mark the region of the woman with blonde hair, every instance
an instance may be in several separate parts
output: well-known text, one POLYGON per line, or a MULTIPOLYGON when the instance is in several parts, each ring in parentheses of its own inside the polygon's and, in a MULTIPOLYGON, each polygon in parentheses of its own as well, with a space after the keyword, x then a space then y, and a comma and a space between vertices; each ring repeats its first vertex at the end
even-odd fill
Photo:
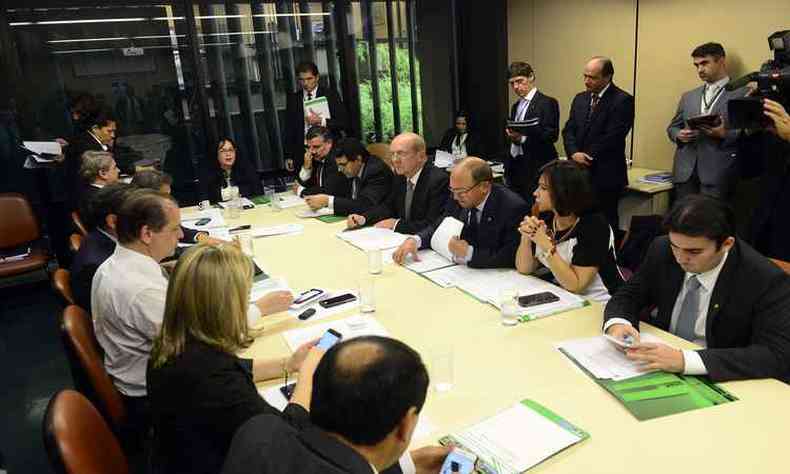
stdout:
POLYGON ((160 472, 218 473, 236 429, 253 416, 264 413, 280 414, 259 396, 254 382, 280 377, 297 370, 301 374, 290 404, 281 415, 288 419, 309 409, 313 372, 323 352, 309 343, 302 346, 290 357, 278 359, 242 359, 235 354, 250 346, 257 334, 247 325, 247 313, 253 274, 252 261, 233 245, 212 246, 200 244, 191 248, 180 257, 169 281, 164 318, 160 334, 154 342, 147 373, 147 384, 155 437, 155 461, 160 472))

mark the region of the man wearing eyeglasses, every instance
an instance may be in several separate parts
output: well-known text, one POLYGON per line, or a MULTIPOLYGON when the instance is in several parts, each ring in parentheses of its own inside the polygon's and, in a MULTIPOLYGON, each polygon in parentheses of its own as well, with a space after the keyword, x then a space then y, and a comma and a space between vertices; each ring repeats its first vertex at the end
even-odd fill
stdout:
POLYGON ((363 145, 355 138, 343 138, 337 142, 335 149, 335 162, 337 169, 351 184, 351 190, 350 197, 328 193, 322 193, 306 196, 305 201, 313 211, 326 207, 332 210, 334 214, 343 216, 362 213, 382 203, 390 193, 393 177, 392 171, 382 160, 369 154, 363 145))
POLYGON ((516 250, 520 239, 517 229, 521 218, 529 212, 527 204, 519 195, 501 185, 493 183, 493 175, 490 166, 482 159, 475 157, 468 157, 456 166, 451 173, 449 181, 453 202, 449 203, 444 213, 433 223, 405 241, 393 254, 394 261, 400 264, 406 262, 408 256, 418 261, 417 250, 429 248, 432 237, 445 218, 452 217, 465 223, 460 235, 451 237, 448 246, 454 261, 459 264, 465 264, 473 268, 513 268, 516 250))

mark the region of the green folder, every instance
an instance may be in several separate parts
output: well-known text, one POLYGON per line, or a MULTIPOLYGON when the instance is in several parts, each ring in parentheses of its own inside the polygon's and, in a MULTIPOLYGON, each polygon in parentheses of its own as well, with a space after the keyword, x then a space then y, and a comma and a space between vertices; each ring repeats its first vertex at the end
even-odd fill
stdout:
POLYGON ((270 200, 267 196, 263 195, 259 195, 251 198, 250 199, 254 204, 258 205, 262 205, 269 204, 270 200))
POLYGON ((346 220, 346 216, 330 215, 324 215, 326 216, 321 216, 317 217, 317 219, 323 222, 328 223, 333 223, 346 220))
POLYGON ((560 350, 589 376, 621 402, 634 417, 641 421, 736 401, 736 397, 724 389, 710 381, 707 377, 699 376, 689 376, 663 372, 655 372, 620 381, 596 378, 572 357, 560 348, 560 350))

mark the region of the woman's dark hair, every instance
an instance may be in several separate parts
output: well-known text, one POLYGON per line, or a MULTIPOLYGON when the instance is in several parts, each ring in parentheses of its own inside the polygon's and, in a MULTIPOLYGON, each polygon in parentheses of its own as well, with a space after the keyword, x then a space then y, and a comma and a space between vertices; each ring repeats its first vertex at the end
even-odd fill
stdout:
POLYGON ((545 176, 548 182, 549 192, 556 214, 563 216, 573 214, 578 216, 590 210, 595 204, 595 194, 591 184, 589 172, 576 162, 568 160, 554 160, 541 167, 539 175, 545 176))
POLYGON ((719 199, 700 194, 693 194, 684 197, 677 201, 665 218, 664 225, 668 231, 692 237, 705 237, 716 242, 718 250, 728 237, 736 236, 736 225, 734 213, 728 205, 719 199))
POLYGON ((220 149, 226 142, 231 144, 236 152, 237 150, 238 152, 238 147, 233 139, 228 136, 226 136, 219 139, 215 148, 215 152, 219 152, 220 149))

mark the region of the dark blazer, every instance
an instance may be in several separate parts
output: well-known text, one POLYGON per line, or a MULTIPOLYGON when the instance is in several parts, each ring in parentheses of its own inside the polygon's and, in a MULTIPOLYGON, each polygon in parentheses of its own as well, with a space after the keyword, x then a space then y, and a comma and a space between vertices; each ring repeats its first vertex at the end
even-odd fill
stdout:
MULTIPOLYGON (((468 156, 483 157, 483 152, 482 145, 479 135, 473 130, 468 130, 465 142, 466 151, 468 156)), ((447 130, 444 134, 439 147, 442 150, 448 153, 452 153, 452 144, 456 137, 457 133, 457 129, 454 127, 447 130)))
POLYGON ((71 211, 72 210, 77 210, 80 203, 80 193, 83 183, 79 176, 79 170, 81 166, 82 158, 82 154, 86 151, 104 151, 102 147, 93 137, 88 131, 84 131, 75 137, 73 141, 66 148, 64 165, 66 190, 71 211))
MULTIPOLYGON (((313 172, 309 180, 305 181, 297 176, 297 182, 305 188, 301 195, 304 196, 319 194, 325 194, 337 197, 351 197, 351 181, 347 178, 338 170, 335 158, 335 152, 334 147, 321 162, 313 159, 313 172), (324 184, 319 186, 318 175, 322 176, 321 182, 324 184)), ((301 170, 301 164, 297 169, 301 170)))
MULTIPOLYGON (((774 377, 790 383, 790 277, 743 241, 738 239, 729 254, 715 285, 708 310, 706 325, 707 348, 698 352, 707 369, 710 378, 715 381, 774 377)), ((605 320, 617 317, 628 319, 638 329, 638 315, 642 309, 657 304, 658 314, 650 323, 664 330, 669 330, 672 311, 684 280, 685 272, 677 263, 672 253, 668 237, 662 235, 653 242, 645 260, 637 272, 607 303, 604 316, 605 320)))
POLYGON ((97 229, 93 229, 87 235, 75 256, 70 269, 70 277, 72 289, 76 303, 90 314, 92 310, 91 303, 91 294, 92 280, 99 266, 112 255, 116 247, 116 243, 106 235, 97 229))
MULTIPOLYGON (((393 178, 393 173, 387 164, 377 157, 372 155, 367 157, 366 162, 358 181, 356 198, 336 196, 334 200, 334 215, 360 214, 383 202, 390 194, 393 178)), ((345 178, 351 183, 351 179, 345 178)))
MULTIPOLYGON (((236 160, 231 170, 231 183, 239 187, 240 195, 246 197, 258 196, 263 194, 263 187, 256 171, 252 164, 241 156, 237 156, 236 160)), ((207 157, 211 161, 202 166, 201 171, 200 186, 202 199, 206 199, 213 203, 221 202, 221 190, 225 185, 225 180, 224 173, 215 159, 207 157)))
MULTIPOLYGON (((372 474, 373 470, 367 460, 353 449, 310 423, 308 413, 300 406, 291 404, 288 408, 295 407, 292 412, 300 418, 298 422, 288 423, 273 415, 262 415, 254 417, 242 426, 235 435, 222 470, 222 474, 290 474, 294 473, 307 474, 372 474)), ((397 464, 385 470, 382 474, 394 474, 403 472, 397 464)))
POLYGON ((417 181, 412 199, 410 220, 405 220, 405 200, 407 184, 407 179, 403 176, 396 176, 393 182, 392 191, 384 202, 364 213, 366 224, 371 225, 388 218, 395 218, 400 219, 393 231, 406 234, 413 234, 435 222, 443 212, 449 200, 449 175, 445 170, 438 168, 427 162, 423 168, 417 181))
POLYGON ((576 152, 586 153, 594 158, 590 168, 592 184, 599 190, 622 190, 627 184, 627 168, 625 160, 625 139, 634 122, 634 100, 632 96, 611 83, 608 89, 601 98, 588 122, 587 120, 591 99, 591 92, 583 92, 576 95, 570 109, 570 115, 563 129, 563 140, 566 154, 569 158, 576 152))
MULTIPOLYGON (((498 184, 493 184, 490 194, 483 209, 482 215, 479 223, 477 240, 471 239, 462 232, 461 237, 474 247, 472 259, 468 262, 468 266, 474 268, 513 268, 515 264, 515 256, 520 240, 520 235, 517 229, 523 217, 530 212, 526 202, 514 192, 498 184)), ((443 214, 431 225, 417 233, 420 237, 422 242, 421 249, 430 248, 430 239, 445 217, 451 216, 467 224, 469 220, 470 210, 461 208, 455 200, 450 200, 443 214)))
MULTIPOLYGON (((531 194, 537 184, 537 173, 541 166, 559 157, 554 144, 559 138, 559 105, 557 100, 538 91, 537 90, 527 107, 525 119, 539 118, 539 124, 529 129, 525 142, 521 145, 523 154, 515 158, 510 155, 510 143, 509 139, 505 159, 505 176, 509 185, 524 192, 531 194)), ((510 119, 515 121, 519 100, 511 106, 510 119)))
MULTIPOLYGON (((296 173, 302 166, 305 150, 304 146, 305 136, 304 106, 303 93, 301 87, 298 91, 287 95, 285 122, 285 150, 286 158, 294 159, 296 173)), ((319 83, 317 97, 327 97, 331 118, 327 120, 326 125, 337 137, 341 136, 342 132, 348 129, 349 124, 345 106, 337 93, 332 89, 319 83)))
POLYGON ((275 418, 291 416, 287 409, 282 415, 259 395, 252 377, 252 360, 239 358, 221 351, 194 339, 189 339, 182 354, 161 367, 155 369, 149 361, 147 376, 147 386, 154 430, 154 452, 162 472, 174 473, 213 474, 219 472, 234 434, 248 419, 260 414, 272 414, 275 418))

